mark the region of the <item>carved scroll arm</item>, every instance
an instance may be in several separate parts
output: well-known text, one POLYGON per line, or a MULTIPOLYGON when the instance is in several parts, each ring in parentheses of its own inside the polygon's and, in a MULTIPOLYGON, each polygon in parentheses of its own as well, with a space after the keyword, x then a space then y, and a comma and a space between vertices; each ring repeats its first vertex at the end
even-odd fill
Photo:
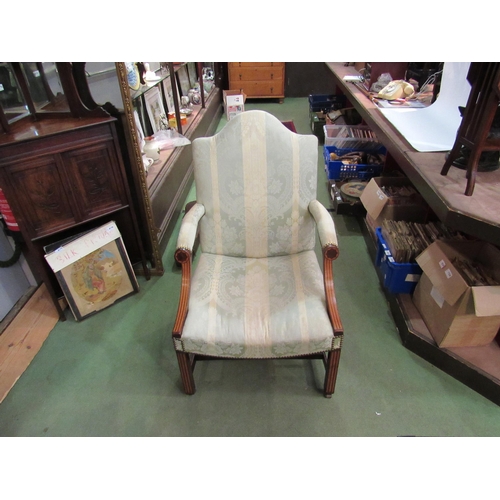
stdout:
POLYGON ((205 206, 196 202, 183 218, 177 241, 177 246, 174 256, 177 262, 181 264, 181 288, 178 308, 172 334, 176 338, 181 338, 183 327, 187 316, 191 281, 191 269, 193 249, 197 233, 198 224, 201 218, 205 213, 205 206))
POLYGON ((322 249, 323 257, 323 274, 325 291, 328 313, 334 330, 335 336, 343 335, 343 327, 338 310, 335 294, 333 275, 333 262, 339 255, 338 241, 335 228, 334 222, 331 216, 324 206, 318 200, 312 200, 309 205, 309 211, 313 217, 316 223, 322 249))

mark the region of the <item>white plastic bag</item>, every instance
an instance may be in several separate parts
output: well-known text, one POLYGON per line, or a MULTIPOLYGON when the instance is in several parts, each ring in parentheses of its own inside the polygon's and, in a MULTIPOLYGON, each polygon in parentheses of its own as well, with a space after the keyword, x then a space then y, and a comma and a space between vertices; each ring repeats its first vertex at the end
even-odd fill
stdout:
POLYGON ((167 130, 161 130, 157 132, 153 136, 158 143, 161 150, 172 149, 174 148, 191 144, 191 141, 184 136, 180 134, 174 129, 169 129, 167 130))
POLYGON ((370 89, 371 92, 378 92, 388 85, 392 80, 390 73, 383 73, 378 77, 377 81, 373 83, 370 89))

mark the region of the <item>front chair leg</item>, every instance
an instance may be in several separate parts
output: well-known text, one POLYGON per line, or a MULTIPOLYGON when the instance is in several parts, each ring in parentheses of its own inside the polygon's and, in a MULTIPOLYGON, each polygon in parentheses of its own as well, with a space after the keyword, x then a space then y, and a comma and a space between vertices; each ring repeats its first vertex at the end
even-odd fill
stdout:
POLYGON ((341 350, 337 349, 329 352, 326 362, 326 371, 324 383, 324 396, 327 398, 331 398, 333 393, 334 393, 337 375, 341 350))
POLYGON ((181 351, 176 351, 179 366, 181 374, 181 378, 183 386, 184 392, 189 395, 193 395, 196 391, 193 373, 192 363, 191 362, 189 353, 179 352, 181 351))

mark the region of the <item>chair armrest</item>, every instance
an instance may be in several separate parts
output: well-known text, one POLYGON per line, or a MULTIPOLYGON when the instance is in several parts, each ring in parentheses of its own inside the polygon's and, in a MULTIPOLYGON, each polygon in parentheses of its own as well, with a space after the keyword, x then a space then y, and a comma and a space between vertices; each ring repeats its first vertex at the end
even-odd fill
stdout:
POLYGON ((313 217, 316 223, 322 249, 324 254, 329 260, 333 260, 337 258, 339 254, 338 241, 334 222, 330 214, 324 206, 317 200, 312 200, 309 205, 309 211, 313 217))
POLYGON ((201 218, 205 213, 205 206, 199 203, 195 203, 188 212, 187 212, 182 220, 181 225, 177 241, 176 250, 187 250, 192 252, 196 238, 198 228, 198 224, 201 218))
POLYGON ((339 253, 338 242, 334 222, 330 214, 322 204, 316 200, 312 200, 309 205, 309 210, 316 223, 322 248, 323 258, 323 273, 324 285, 327 307, 328 312, 336 337, 343 337, 343 327, 337 305, 335 293, 333 274, 333 265, 332 261, 338 257, 339 253))
POLYGON ((177 314, 172 333, 174 338, 181 338, 183 326, 187 315, 191 280, 191 269, 192 253, 198 230, 198 222, 205 213, 205 207, 201 204, 195 203, 185 215, 182 220, 176 247, 175 256, 176 261, 180 263, 182 268, 181 287, 177 314))

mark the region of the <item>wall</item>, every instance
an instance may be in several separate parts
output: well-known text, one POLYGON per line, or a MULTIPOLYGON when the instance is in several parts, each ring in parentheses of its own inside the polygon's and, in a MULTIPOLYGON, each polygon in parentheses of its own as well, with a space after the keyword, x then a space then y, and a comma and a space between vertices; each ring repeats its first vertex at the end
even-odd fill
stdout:
POLYGON ((332 74, 324 62, 287 62, 285 68, 285 97, 306 97, 311 94, 330 94, 334 93, 335 86, 332 74))

